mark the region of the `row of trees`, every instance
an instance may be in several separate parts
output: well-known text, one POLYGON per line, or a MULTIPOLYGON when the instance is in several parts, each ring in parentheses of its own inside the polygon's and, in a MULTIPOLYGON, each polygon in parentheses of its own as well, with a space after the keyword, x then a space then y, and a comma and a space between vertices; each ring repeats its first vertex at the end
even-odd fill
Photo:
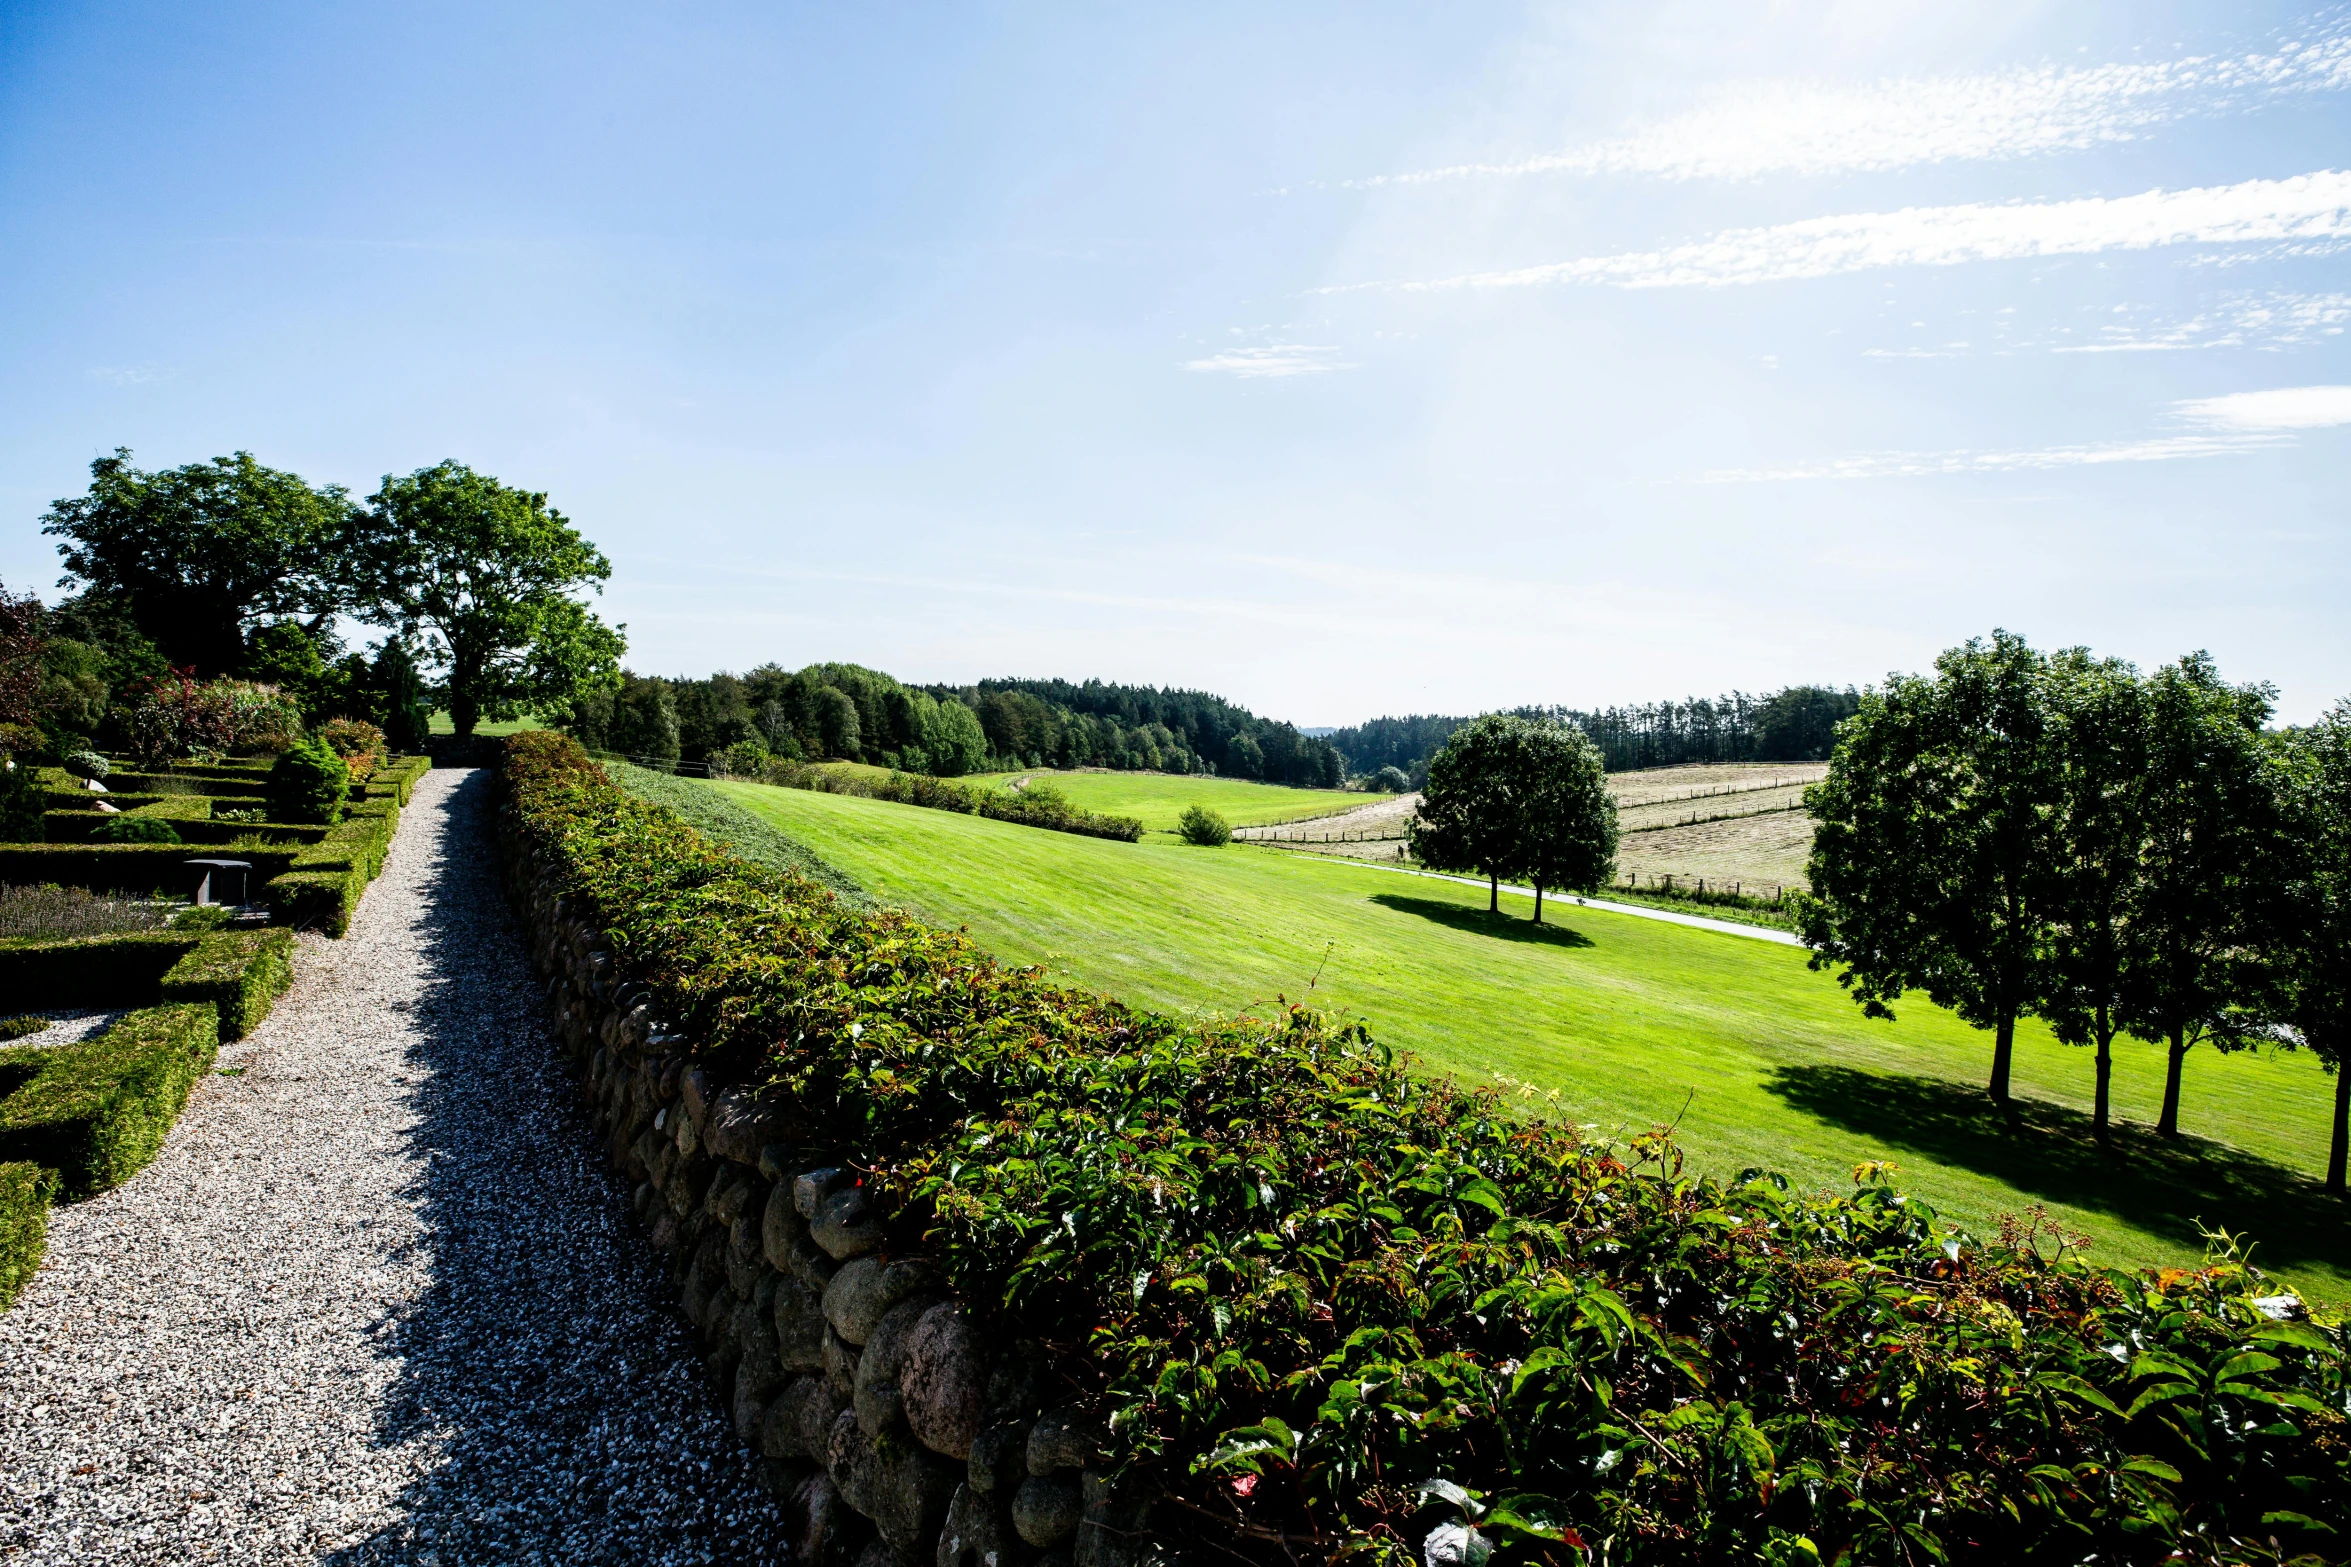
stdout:
POLYGON ((1543 895, 1547 887, 1589 893, 1612 879, 1618 838, 1617 813, 1599 750, 1580 730, 1556 721, 1489 713, 1458 728, 1430 763, 1425 789, 1407 833, 1412 854, 1421 864, 1444 871, 1476 871, 1489 879, 1489 912, 1498 912, 1498 882, 1505 877, 1530 883, 1535 890, 1534 921, 1541 924, 1543 895))
MULTIPOLYGON (((1512 710, 1512 717, 1572 725, 1593 742, 1609 771, 1698 763, 1816 760, 1829 756, 1838 723, 1858 709, 1861 694, 1852 687, 1793 686, 1761 698, 1742 693, 1589 711, 1555 706, 1529 706, 1512 710)), ((1392 766, 1404 772, 1416 787, 1428 776, 1431 759, 1469 718, 1416 714, 1405 718, 1383 718, 1331 732, 1329 739, 1357 775, 1392 766)))
POLYGON ((366 501, 259 463, 247 452, 157 472, 142 471, 122 449, 93 463, 87 492, 55 502, 42 518, 44 532, 58 539, 71 598, 38 614, 43 693, 34 719, 53 740, 95 737, 115 700, 177 671, 200 680, 240 678, 279 686, 313 719, 351 715, 382 724, 396 745, 421 744, 418 686, 428 679, 462 735, 479 724, 554 707, 618 684, 623 628, 604 626, 578 596, 610 577, 610 563, 539 493, 516 489, 452 461, 385 480, 366 501), (348 620, 379 629, 384 635, 366 654, 346 649, 337 628, 348 620))
POLYGON ((855 760, 940 776, 1029 767, 1087 767, 1228 775, 1328 787, 1341 782, 1340 759, 1328 746, 1211 696, 1088 683, 991 681, 972 686, 909 687, 884 673, 853 664, 822 663, 791 672, 771 662, 740 676, 724 672, 699 680, 628 675, 612 689, 593 692, 572 706, 568 728, 588 746, 629 754, 699 761, 725 757, 748 769, 758 758, 855 760), (1090 711, 1038 692, 1089 703, 1090 711))
POLYGON ((2047 654, 2004 632, 1945 653, 1930 676, 1897 676, 1864 696, 1841 728, 1827 778, 1806 796, 1817 827, 1801 924, 1816 968, 1831 967, 1873 1016, 1913 989, 1995 1036, 1990 1094, 2006 1102, 2017 1020, 2037 1014, 2059 1038, 2095 1052, 2095 1135, 2109 1136, 2113 1042, 2124 1034, 2164 1046, 2169 1064, 2159 1130, 2177 1133, 2185 1060, 2199 1043, 2226 1052, 2265 1042, 2310 1048, 2337 1078, 2327 1187, 2344 1191, 2351 1100, 2351 702, 2306 729, 2271 731, 2272 690, 2224 683, 2205 654, 2147 673, 2078 648, 2047 654))

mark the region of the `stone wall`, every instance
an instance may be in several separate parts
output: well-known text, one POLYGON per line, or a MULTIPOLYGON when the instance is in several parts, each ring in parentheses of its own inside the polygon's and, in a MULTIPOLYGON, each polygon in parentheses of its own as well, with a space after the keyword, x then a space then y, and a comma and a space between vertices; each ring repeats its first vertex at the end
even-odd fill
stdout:
POLYGON ((1070 1398, 1038 1346, 996 1333, 984 1341, 956 1294, 927 1260, 888 1251, 882 1221, 853 1169, 777 1139, 784 1118, 749 1088, 713 1080, 625 982, 594 926, 554 890, 554 881, 508 829, 502 812, 501 849, 511 893, 556 1014, 561 1047, 579 1081, 587 1113, 679 1291, 679 1310, 706 1346, 711 1383, 788 1515, 799 1559, 814 1567, 1137 1567, 1153 1555, 1142 1486, 1105 1477, 1099 1420, 1070 1398))

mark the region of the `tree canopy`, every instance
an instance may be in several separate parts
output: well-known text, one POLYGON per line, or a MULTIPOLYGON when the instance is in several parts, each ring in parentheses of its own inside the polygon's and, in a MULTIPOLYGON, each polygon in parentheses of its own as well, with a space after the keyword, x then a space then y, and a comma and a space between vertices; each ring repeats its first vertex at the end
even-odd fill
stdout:
POLYGON ((441 672, 456 733, 469 736, 484 719, 503 721, 616 686, 625 628, 604 626, 575 595, 583 587, 597 591, 612 573, 608 560, 537 493, 513 488, 452 460, 402 477, 386 476, 356 530, 351 562, 355 597, 363 612, 378 622, 426 631, 425 655, 441 672))
POLYGON ((1545 888, 1591 891, 1612 875, 1617 841, 1616 810, 1597 749, 1580 733, 1561 724, 1536 722, 1510 715, 1488 714, 1460 727, 1430 762, 1428 782, 1407 833, 1414 858, 1436 870, 1476 871, 1489 879, 1489 912, 1498 912, 1498 883, 1502 877, 1528 877, 1536 891, 1534 919, 1540 923, 1545 888))

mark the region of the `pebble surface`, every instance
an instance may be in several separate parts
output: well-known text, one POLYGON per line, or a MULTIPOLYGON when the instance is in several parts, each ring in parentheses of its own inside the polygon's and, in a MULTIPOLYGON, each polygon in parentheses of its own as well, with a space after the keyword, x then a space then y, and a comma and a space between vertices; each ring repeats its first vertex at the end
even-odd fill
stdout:
POLYGON ((46 1264, 0 1323, 0 1563, 754 1563, 784 1560, 783 1522, 706 1388, 700 1361, 622 1191, 585 1128, 499 885, 488 841, 487 775, 437 769, 418 784, 387 863, 342 942, 301 937, 294 985, 251 1038, 224 1050, 155 1163, 118 1191, 54 1212, 46 1264))

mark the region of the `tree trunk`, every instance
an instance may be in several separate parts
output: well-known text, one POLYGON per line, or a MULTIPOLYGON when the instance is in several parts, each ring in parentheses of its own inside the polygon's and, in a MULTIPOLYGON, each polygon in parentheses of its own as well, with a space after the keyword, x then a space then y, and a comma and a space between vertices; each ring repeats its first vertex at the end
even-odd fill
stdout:
POLYGON ((2178 1118, 2185 1056, 2188 1048, 2182 1027, 2175 1026, 2170 1034, 2166 1084, 2158 1130, 2162 1135, 2177 1136, 2179 1129, 2178 1118))
POLYGON ((2010 1099, 2010 1080, 2015 1028, 2015 1010, 2003 1009, 1998 1018, 1995 1030, 1995 1052, 1988 1094, 1997 1103, 2005 1105, 2010 1099))
POLYGON ((461 739, 472 735, 479 721, 479 704, 470 690, 459 688, 453 684, 449 698, 451 718, 455 734, 461 739))
POLYGON ((1539 925, 1543 923, 1542 912, 1543 887, 1540 881, 1534 882, 1535 899, 1533 921, 1539 925))
POLYGON ((2346 1166, 2347 1144, 2351 1144, 2351 1061, 2338 1061, 2326 1190, 2339 1197, 2346 1194, 2346 1166))
POLYGON ((1498 873, 1490 873, 1489 878, 1490 887, 1489 892, 1489 914, 1498 914, 1498 873))
POLYGON ((2110 1140, 2111 1048, 2112 1033, 2101 1022, 2098 1031, 2096 1054, 2096 1076, 2094 1110, 2094 1136, 2102 1146, 2110 1140))

